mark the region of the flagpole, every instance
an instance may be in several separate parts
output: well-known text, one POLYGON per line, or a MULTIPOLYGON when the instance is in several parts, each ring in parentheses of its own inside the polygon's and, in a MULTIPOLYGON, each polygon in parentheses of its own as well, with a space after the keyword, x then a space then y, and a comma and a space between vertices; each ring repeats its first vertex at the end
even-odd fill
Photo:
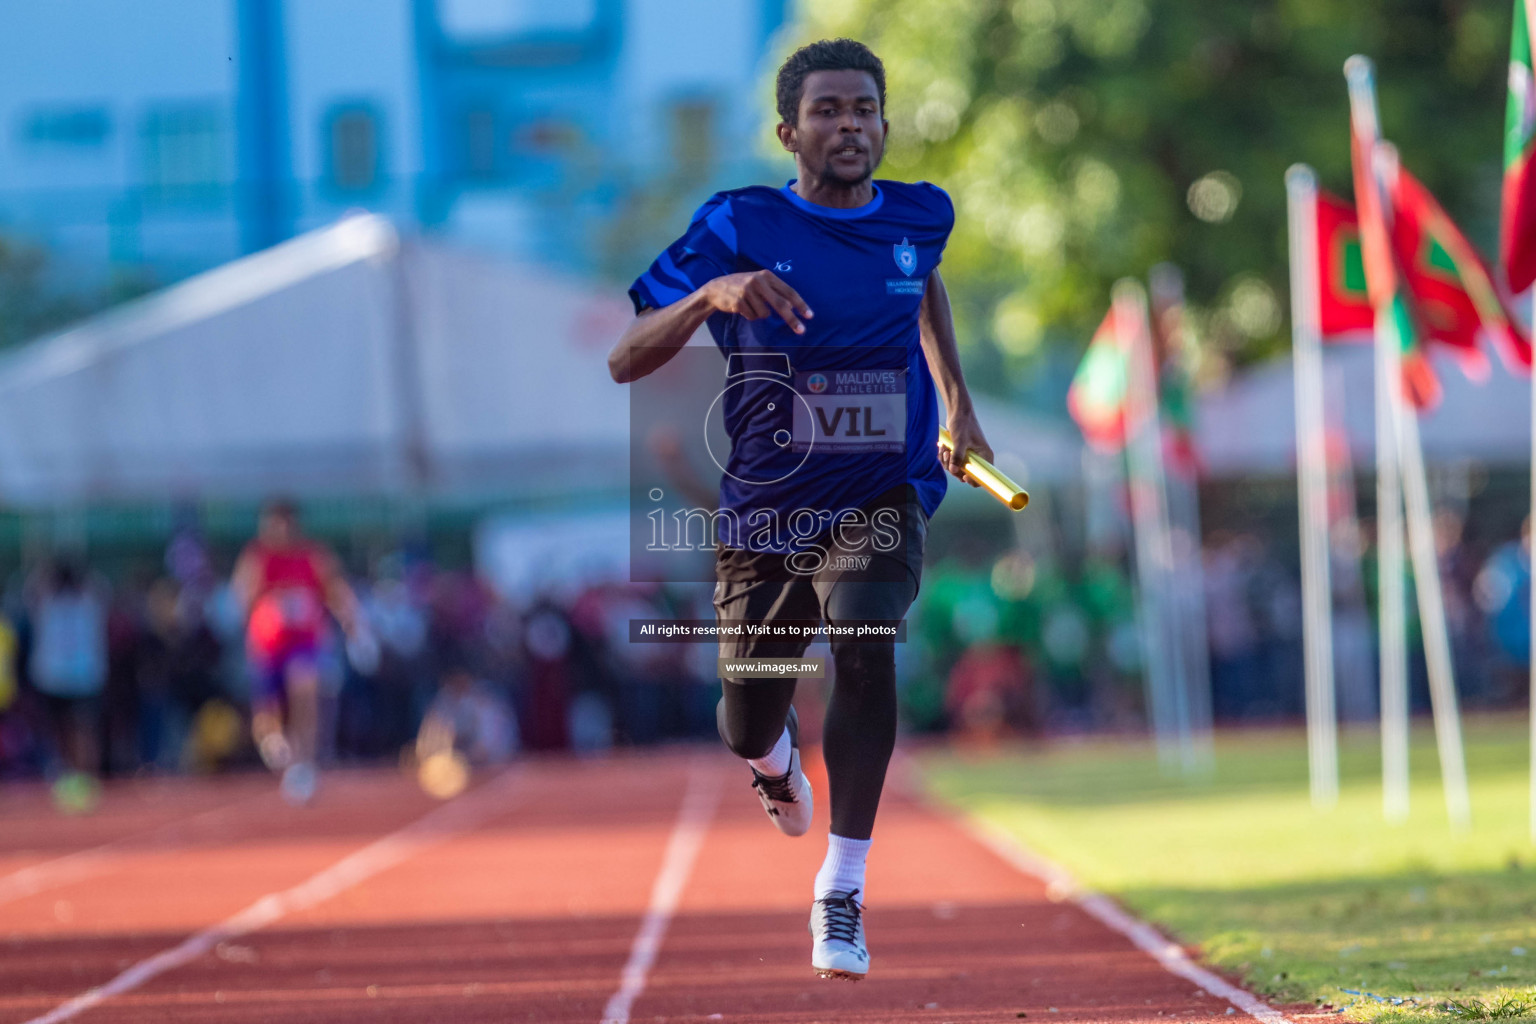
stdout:
POLYGON ((1373 667, 1374 652, 1358 650, 1351 641, 1360 616, 1369 619, 1360 524, 1358 517, 1351 442, 1346 426, 1347 389, 1344 376, 1338 367, 1331 368, 1324 363, 1324 419, 1325 449, 1328 453, 1329 539, 1329 562, 1334 605, 1332 614, 1337 708, 1341 726, 1348 710, 1362 710, 1357 698, 1363 696, 1360 690, 1373 667), (1341 457, 1336 463, 1328 446, 1329 423, 1337 425, 1341 457), (1366 664, 1361 666, 1359 655, 1364 653, 1366 664), (1347 695, 1343 687, 1347 679, 1349 688, 1347 695))
POLYGON ((1381 712, 1384 812, 1388 821, 1405 822, 1409 813, 1409 699, 1407 683, 1407 644, 1403 507, 1399 465, 1398 422, 1402 417, 1400 389, 1400 359, 1395 340, 1376 332, 1376 412, 1378 588, 1381 646, 1381 712))
MULTIPOLYGON (((1530 145, 1531 58, 1536 57, 1536 0, 1514 0, 1514 16, 1510 31, 1510 92, 1505 109, 1504 167, 1504 207, 1501 211, 1499 255, 1501 282, 1513 292, 1518 287, 1511 278, 1510 264, 1514 262, 1511 246, 1518 238, 1519 228, 1515 218, 1519 208, 1518 193, 1510 193, 1510 174, 1530 145), (1519 135, 1510 135, 1510 128, 1520 126, 1519 135)), ((1536 596, 1526 611, 1530 619, 1530 650, 1527 655, 1530 672, 1530 708, 1527 713, 1530 742, 1530 842, 1536 844, 1536 596)), ((1526 523, 1534 528, 1531 540, 1536 543, 1536 364, 1531 370, 1531 510, 1526 523)), ((1524 280, 1525 332, 1536 342, 1536 284, 1524 280)), ((1536 561, 1527 550, 1527 574, 1536 571, 1536 561)), ((1515 189, 1530 186, 1528 178, 1515 189)), ((1510 305, 1518 312, 1520 304, 1517 300, 1510 305)))
POLYGON ((1178 592, 1177 565, 1170 525, 1167 477, 1163 454, 1164 437, 1161 423, 1157 364, 1153 353, 1149 307, 1146 294, 1142 291, 1139 301, 1141 316, 1139 331, 1140 372, 1147 404, 1146 423, 1150 502, 1153 510, 1153 538, 1156 545, 1158 624, 1162 634, 1168 669, 1170 705, 1178 742, 1180 767, 1187 776, 1202 769, 1202 759, 1196 745, 1192 710, 1189 652, 1182 635, 1182 602, 1178 592))
MULTIPOLYGON (((1168 703, 1165 693, 1165 673, 1152 609, 1150 557, 1151 545, 1147 538, 1148 532, 1142 521, 1143 506, 1138 497, 1129 437, 1124 451, 1113 457, 1112 471, 1117 482, 1123 482, 1131 506, 1129 545, 1135 556, 1136 572, 1133 593, 1137 626, 1143 649, 1142 668, 1144 702, 1161 770, 1170 771, 1177 760, 1174 733, 1167 720, 1168 703)), ((1104 459, 1089 448, 1084 456, 1093 459, 1104 459)))
POLYGON ((1328 524, 1328 478, 1325 442, 1317 261, 1316 180, 1311 168, 1297 163, 1286 173, 1292 304, 1293 366, 1295 395, 1304 612, 1305 684, 1311 802, 1316 810, 1327 810, 1338 803, 1338 768, 1337 721, 1333 659, 1328 524))
POLYGON ((1448 816, 1454 829, 1464 831, 1471 827, 1470 799, 1461 732, 1461 723, 1450 652, 1425 470, 1416 414, 1407 409, 1399 422, 1404 485, 1408 509, 1408 532, 1426 656, 1434 724, 1448 816))
MULTIPOLYGON (((1536 585, 1531 589, 1530 680, 1530 734, 1531 756, 1530 798, 1530 843, 1536 843, 1536 585)), ((1536 361, 1532 361, 1531 374, 1531 551, 1536 551, 1536 361)), ((1536 51, 1536 0, 1524 0, 1525 25, 1527 52, 1536 51)), ((1525 330, 1536 343, 1536 286, 1526 286, 1525 297, 1530 302, 1525 319, 1525 330)), ((1536 573, 1536 558, 1527 553, 1528 573, 1536 573)), ((1504 267, 1505 284, 1508 284, 1508 267, 1504 267)), ((1520 18, 1516 18, 1516 32, 1519 25, 1520 18)))
MULTIPOLYGON (((1375 335, 1375 399, 1376 421, 1378 585, 1380 649, 1381 724, 1384 816, 1391 822, 1406 821, 1409 811, 1409 713, 1407 679, 1407 647, 1402 500, 1398 462, 1397 425, 1400 390, 1399 354, 1379 329, 1375 335)), ((1379 136, 1371 60, 1356 54, 1345 63, 1353 121, 1365 123, 1370 139, 1379 136)))
MULTIPOLYGON (((1182 653, 1182 672, 1193 762, 1186 768, 1209 771, 1214 763, 1210 673, 1197 467, 1190 465, 1188 475, 1169 471, 1163 464, 1167 533, 1170 543, 1170 588, 1177 617, 1176 640, 1182 653)), ((1152 266, 1148 279, 1152 295, 1152 315, 1165 317, 1171 322, 1160 326, 1166 349, 1162 358, 1171 366, 1178 359, 1181 372, 1188 373, 1188 341, 1183 320, 1184 286, 1182 271, 1170 262, 1152 266)))
MULTIPOLYGON (((1528 719, 1530 754, 1529 797, 1529 839, 1536 844, 1536 363, 1534 361, 1531 375, 1532 415, 1531 510, 1529 521, 1531 525, 1531 550, 1527 553, 1528 573, 1532 574, 1532 586, 1528 588, 1533 597, 1530 602, 1529 677, 1529 702, 1528 719)), ((1527 293, 1529 303, 1527 329, 1536 343, 1536 286, 1532 286, 1527 293)))
POLYGON ((1170 684, 1165 645, 1160 624, 1154 548, 1146 483, 1137 469, 1137 457, 1133 455, 1128 444, 1124 459, 1126 488, 1131 504, 1131 525, 1136 564, 1136 592, 1137 624, 1143 651, 1144 695, 1160 768, 1165 773, 1172 773, 1179 760, 1176 725, 1171 719, 1170 684))
POLYGON ((1160 765, 1167 772, 1179 764, 1189 771, 1195 762, 1188 727, 1187 702, 1180 699, 1183 687, 1176 644, 1172 643, 1167 595, 1171 546, 1167 538, 1165 510, 1162 499, 1161 436, 1154 389, 1146 293, 1137 281, 1125 278, 1115 285, 1112 296, 1116 330, 1129 333, 1129 368, 1125 417, 1127 465, 1133 516, 1140 597, 1139 615, 1152 701, 1150 716, 1153 720, 1160 765))
MULTIPOLYGON (((1452 828, 1463 832, 1471 827, 1471 815, 1458 701, 1455 687, 1436 546, 1433 531, 1433 512, 1429 496, 1417 412, 1398 402, 1398 440, 1406 505, 1409 548, 1417 594, 1443 789, 1452 828)), ((1397 149, 1386 142, 1376 141, 1371 155, 1375 182, 1395 182, 1398 168, 1397 149)), ((1396 344, 1392 345, 1394 356, 1401 356, 1396 344)))

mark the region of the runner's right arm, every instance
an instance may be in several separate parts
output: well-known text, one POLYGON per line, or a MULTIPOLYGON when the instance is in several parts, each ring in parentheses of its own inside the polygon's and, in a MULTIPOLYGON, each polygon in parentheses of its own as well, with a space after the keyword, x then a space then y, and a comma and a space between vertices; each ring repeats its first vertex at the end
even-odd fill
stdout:
POLYGON ((348 637, 354 635, 362 624, 360 604, 335 555, 325 549, 317 549, 314 555, 318 575, 323 586, 325 603, 348 637))
POLYGON ((735 314, 754 320, 777 314, 797 333, 804 334, 803 320, 814 316, 805 302, 791 287, 768 269, 714 277, 685 297, 662 308, 642 310, 628 326, 608 357, 609 372, 617 383, 627 383, 648 375, 669 361, 708 318, 716 312, 735 314))
POLYGON ((257 597, 260 583, 260 569, 257 556, 248 548, 241 553, 236 563, 231 580, 231 589, 242 616, 248 618, 257 597))

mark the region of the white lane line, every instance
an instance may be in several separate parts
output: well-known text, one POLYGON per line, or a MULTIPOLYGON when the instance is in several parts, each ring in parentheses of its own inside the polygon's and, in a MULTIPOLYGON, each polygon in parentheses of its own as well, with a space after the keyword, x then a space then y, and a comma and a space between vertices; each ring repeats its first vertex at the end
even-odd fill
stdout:
POLYGON ((649 906, 633 942, 629 958, 622 972, 620 987, 610 998, 603 1012, 602 1024, 628 1024, 633 1003, 644 990, 649 970, 653 965, 717 806, 721 788, 721 773, 706 769, 704 759, 699 759, 693 766, 686 791, 657 876, 653 885, 649 906))
POLYGON ((100 845, 61 856, 17 870, 0 878, 0 905, 100 874, 122 863, 126 854, 159 851, 169 848, 180 833, 248 805, 276 798, 271 790, 257 795, 173 821, 145 832, 121 837, 100 845))
POLYGON ((194 934, 181 943, 134 964, 108 982, 71 999, 24 1024, 54 1024, 74 1018, 106 1000, 133 990, 159 975, 186 964, 213 950, 218 944, 264 928, 287 915, 313 907, 433 846, 471 829, 508 808, 507 795, 520 776, 514 769, 358 850, 287 890, 265 895, 226 920, 194 934))
POLYGON ((992 823, 965 814, 947 814, 966 832, 1016 869, 1045 883, 1047 894, 1052 900, 1072 902, 1098 921, 1129 939, 1133 944, 1156 959, 1166 970, 1195 984, 1201 989, 1225 1000, 1253 1018, 1273 1024, 1291 1024, 1288 1018, 1256 996, 1230 983, 1192 961, 1180 946, 1103 895, 1081 887, 1065 868, 1024 847, 1014 836, 992 823))

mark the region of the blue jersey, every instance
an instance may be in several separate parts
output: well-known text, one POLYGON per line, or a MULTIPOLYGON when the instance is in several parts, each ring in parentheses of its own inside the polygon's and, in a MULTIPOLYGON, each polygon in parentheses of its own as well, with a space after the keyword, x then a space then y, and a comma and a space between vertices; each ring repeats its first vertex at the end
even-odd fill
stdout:
POLYGON ((946 475, 937 457, 938 402, 920 341, 919 316, 927 279, 939 263, 954 221, 953 205, 944 190, 930 184, 875 181, 872 201, 854 209, 832 208, 805 201, 791 189, 759 186, 717 193, 699 208, 686 231, 634 282, 629 293, 637 310, 669 306, 719 275, 769 269, 802 296, 814 315, 797 336, 777 314, 757 320, 716 312, 706 323, 727 362, 720 402, 732 446, 720 492, 721 539, 727 546, 760 551, 794 550, 805 538, 798 530, 786 545, 780 533, 753 529, 767 515, 782 523, 801 510, 811 510, 824 520, 863 506, 904 481, 914 487, 925 513, 932 516, 946 491, 946 475))

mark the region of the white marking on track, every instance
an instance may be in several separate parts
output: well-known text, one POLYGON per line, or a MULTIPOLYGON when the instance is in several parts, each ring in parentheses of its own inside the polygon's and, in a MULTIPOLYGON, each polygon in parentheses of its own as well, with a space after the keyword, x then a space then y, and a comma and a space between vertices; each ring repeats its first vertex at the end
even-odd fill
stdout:
POLYGON ((178 945, 132 965, 110 981, 70 999, 44 1015, 29 1020, 24 1024, 56 1024, 69 1020, 115 996, 129 992, 161 974, 184 965, 214 950, 219 943, 257 931, 292 913, 311 908, 437 844, 476 827, 484 821, 508 809, 507 792, 519 777, 514 769, 356 851, 291 888, 263 896, 234 915, 191 936, 178 945))
POLYGON ((206 821, 211 821, 247 805, 274 798, 272 790, 218 807, 136 834, 122 837, 97 846, 67 854, 17 870, 0 878, 0 906, 45 891, 101 874, 120 865, 132 854, 163 851, 176 847, 174 841, 180 833, 206 821))
POLYGON ((603 1012, 602 1024, 628 1024, 633 1003, 644 990, 650 969, 653 965, 717 806, 721 788, 721 777, 718 772, 707 771, 701 759, 692 769, 686 791, 657 876, 654 883, 648 908, 633 942, 629 958, 622 972, 620 987, 610 998, 603 1012))
POLYGON ((1252 1017, 1270 1024, 1291 1024, 1290 1019, 1251 993, 1230 983, 1192 961, 1180 946, 1103 895, 1081 887, 1065 868, 1026 848, 1013 836, 995 825, 964 815, 951 815, 962 829, 1020 872, 1042 880, 1051 899, 1071 902, 1157 960, 1166 970, 1195 984, 1206 992, 1221 998, 1252 1017))

